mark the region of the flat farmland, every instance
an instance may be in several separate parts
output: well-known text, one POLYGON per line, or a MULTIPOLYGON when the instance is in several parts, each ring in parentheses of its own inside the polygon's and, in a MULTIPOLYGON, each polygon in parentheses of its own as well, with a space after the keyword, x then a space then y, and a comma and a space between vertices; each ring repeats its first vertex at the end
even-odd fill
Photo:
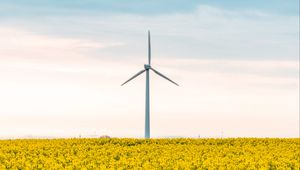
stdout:
POLYGON ((289 138, 285 139, 279 138, 241 138, 207 139, 143 139, 111 138, 107 139, 99 138, 88 139, 78 138, 70 139, 29 139, 7 140, 0 140, 0 169, 294 169, 298 170, 300 167, 300 138, 289 138))

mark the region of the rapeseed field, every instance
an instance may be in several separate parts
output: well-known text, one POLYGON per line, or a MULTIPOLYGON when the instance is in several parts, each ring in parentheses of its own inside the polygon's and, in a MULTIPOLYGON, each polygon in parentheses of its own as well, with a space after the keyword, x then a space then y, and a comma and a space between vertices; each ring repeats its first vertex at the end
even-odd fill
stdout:
POLYGON ((31 139, 9 140, 0 140, 0 169, 148 169, 247 169, 292 169, 299 170, 300 166, 300 138, 289 139, 271 138, 237 138, 215 139, 121 139, 117 138, 101 139, 79 139, 31 139))

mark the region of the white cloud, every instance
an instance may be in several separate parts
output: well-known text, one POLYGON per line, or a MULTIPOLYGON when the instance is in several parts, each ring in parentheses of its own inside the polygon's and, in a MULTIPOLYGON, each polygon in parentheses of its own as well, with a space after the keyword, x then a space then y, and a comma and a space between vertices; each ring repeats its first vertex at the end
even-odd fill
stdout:
POLYGON ((119 42, 101 42, 87 39, 69 38, 50 36, 38 34, 23 29, 12 27, 6 27, 0 26, 0 33, 1 39, 0 43, 1 59, 21 57, 26 59, 31 58, 40 58, 45 59, 46 56, 52 58, 56 58, 70 56, 74 57, 78 56, 86 50, 90 50, 107 48, 117 46, 124 45, 119 42), (51 51, 51 55, 49 55, 49 51, 51 51))
POLYGON ((1 44, 1 50, 14 50, 30 48, 33 49, 45 48, 70 49, 74 49, 84 47, 89 47, 93 48, 95 47, 100 48, 105 46, 99 43, 86 41, 86 40, 71 39, 56 37, 58 38, 50 37, 51 36, 38 35, 31 32, 20 29, 18 29, 11 27, 6 28, 1 26, 0 30, 2 39, 1 44), (87 44, 91 44, 90 46, 87 44))

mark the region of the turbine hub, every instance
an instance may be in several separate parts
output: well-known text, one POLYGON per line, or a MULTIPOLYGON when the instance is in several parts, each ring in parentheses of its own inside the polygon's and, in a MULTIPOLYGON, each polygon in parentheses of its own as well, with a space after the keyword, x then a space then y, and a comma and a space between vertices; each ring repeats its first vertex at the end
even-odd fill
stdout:
POLYGON ((150 65, 144 64, 144 68, 147 70, 148 70, 152 67, 150 65))

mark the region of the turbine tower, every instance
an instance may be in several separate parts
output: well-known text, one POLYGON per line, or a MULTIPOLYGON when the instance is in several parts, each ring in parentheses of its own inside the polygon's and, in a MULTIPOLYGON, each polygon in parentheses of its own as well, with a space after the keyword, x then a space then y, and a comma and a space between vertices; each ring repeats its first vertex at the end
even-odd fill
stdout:
POLYGON ((174 84, 178 86, 179 85, 161 73, 156 70, 152 67, 151 66, 151 48, 150 35, 150 31, 148 31, 148 64, 144 64, 144 69, 140 71, 122 84, 121 86, 122 86, 130 81, 140 75, 146 71, 146 96, 145 101, 146 99, 145 106, 145 138, 150 138, 150 87, 149 85, 150 81, 149 72, 151 70, 155 73, 169 81, 174 84))

